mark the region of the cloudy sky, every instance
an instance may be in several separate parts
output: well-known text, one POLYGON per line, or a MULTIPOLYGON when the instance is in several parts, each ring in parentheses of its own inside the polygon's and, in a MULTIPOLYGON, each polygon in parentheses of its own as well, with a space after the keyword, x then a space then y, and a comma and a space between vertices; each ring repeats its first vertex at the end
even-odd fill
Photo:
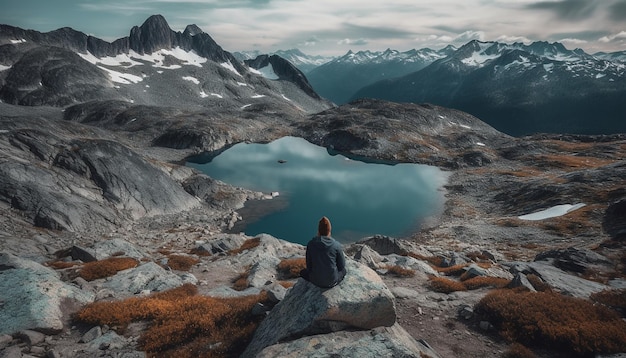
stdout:
POLYGON ((427 47, 438 49, 450 44, 461 45, 473 39, 505 42, 560 41, 570 50, 579 47, 590 53, 601 51, 626 51, 626 0, 359 0, 75 0, 0 0, 0 23, 44 32, 67 26, 108 41, 127 36, 132 26, 141 25, 149 15, 162 14, 174 31, 183 31, 186 25, 195 24, 210 35, 227 51, 257 50, 264 52, 295 48, 312 55, 341 55, 350 50, 382 50, 389 48, 405 51, 410 49, 427 47))

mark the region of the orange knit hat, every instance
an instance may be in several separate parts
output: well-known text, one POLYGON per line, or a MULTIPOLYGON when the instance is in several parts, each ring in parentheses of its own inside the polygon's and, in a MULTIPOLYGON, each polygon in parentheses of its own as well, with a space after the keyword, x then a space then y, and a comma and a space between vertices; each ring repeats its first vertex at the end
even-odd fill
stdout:
POLYGON ((319 222, 318 227, 318 235, 323 236, 329 236, 331 232, 331 224, 328 218, 324 216, 319 222))

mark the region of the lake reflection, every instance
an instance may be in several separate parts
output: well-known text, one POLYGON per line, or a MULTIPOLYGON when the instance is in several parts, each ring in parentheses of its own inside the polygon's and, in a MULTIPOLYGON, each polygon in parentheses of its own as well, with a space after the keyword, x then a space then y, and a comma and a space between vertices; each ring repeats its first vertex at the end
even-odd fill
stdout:
POLYGON ((279 192, 280 197, 257 204, 250 203, 240 212, 244 218, 243 226, 235 228, 251 236, 261 233, 267 233, 284 240, 304 244, 316 233, 317 222, 321 216, 328 216, 333 225, 332 236, 342 242, 353 242, 370 235, 381 234, 400 238, 417 230, 425 218, 438 214, 444 205, 442 187, 448 176, 436 167, 413 164, 398 164, 394 165, 370 163, 349 159, 341 155, 330 155, 326 149, 312 144, 301 138, 285 137, 268 144, 237 144, 204 164, 192 163, 202 161, 200 157, 191 160, 187 165, 197 168, 211 177, 233 185, 264 192, 279 192))

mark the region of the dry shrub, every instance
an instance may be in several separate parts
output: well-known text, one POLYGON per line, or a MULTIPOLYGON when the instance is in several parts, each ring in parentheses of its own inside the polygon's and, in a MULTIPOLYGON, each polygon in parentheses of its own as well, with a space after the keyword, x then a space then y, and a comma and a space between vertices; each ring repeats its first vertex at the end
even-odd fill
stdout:
POLYGON ((514 343, 509 346, 509 347, 507 351, 503 354, 503 358, 536 358, 536 355, 529 349, 523 345, 518 343, 514 343))
POLYGON ((463 285, 469 290, 473 290, 484 287, 488 287, 503 288, 507 286, 511 281, 507 279, 498 277, 482 276, 479 276, 471 278, 462 281, 463 285))
POLYGON ((58 270, 65 269, 79 265, 79 262, 75 262, 59 261, 55 261, 47 262, 46 265, 47 266, 58 270))
POLYGON ((247 344, 261 319, 251 315, 251 309, 258 302, 267 302, 267 294, 264 292, 258 295, 238 298, 216 298, 197 295, 197 287, 187 284, 175 289, 140 298, 132 298, 115 302, 96 302, 85 307, 76 316, 77 321, 98 325, 107 325, 123 327, 132 321, 151 320, 152 324, 143 334, 140 339, 140 344, 150 357, 227 357, 240 355, 247 344))
POLYGON ((559 294, 548 292, 527 292, 508 290, 497 290, 487 294, 476 306, 476 312, 499 329, 500 335, 509 341, 537 345, 566 352, 585 355, 600 353, 618 353, 626 350, 626 324, 616 312, 600 305, 595 305, 584 299, 563 296, 559 294))
POLYGON ((167 256, 171 254, 171 250, 170 250, 166 248, 160 248, 157 252, 165 256, 167 256))
POLYGON ((468 290, 462 282, 440 277, 432 276, 430 278, 430 284, 433 291, 437 292, 446 293, 450 293, 458 291, 463 291, 468 290))
POLYGON ((249 271, 245 271, 237 276, 233 281, 233 289, 234 289, 238 291, 242 291, 248 288, 248 283, 247 279, 249 275, 249 271))
POLYGON ((606 290, 592 294, 590 298, 594 301, 605 305, 618 310, 622 312, 622 314, 626 314, 626 289, 617 289, 615 290, 606 290))
POLYGON ((464 273, 465 271, 465 267, 466 267, 470 264, 459 264, 454 266, 446 267, 435 267, 435 270, 446 275, 453 276, 458 276, 464 273))
POLYGON ((231 250, 228 253, 231 255, 236 255, 246 250, 248 250, 256 247, 260 245, 260 238, 257 237, 246 240, 239 248, 231 250))
POLYGON ((195 248, 191 250, 190 249, 190 254, 194 255, 208 257, 206 256, 211 256, 211 252, 208 251, 204 249, 199 248, 195 248))
POLYGON ((199 260, 195 258, 189 256, 179 255, 168 255, 168 265, 172 270, 186 271, 190 270, 192 266, 193 266, 199 262, 199 260))
POLYGON ((127 257, 110 257, 102 260, 85 263, 79 272, 79 276, 88 281, 113 276, 118 272, 127 269, 135 267, 139 264, 136 259, 127 257))
POLYGON ((397 265, 391 266, 392 265, 388 265, 384 267, 386 268, 389 274, 390 273, 400 277, 411 277, 415 276, 415 270, 403 268, 403 267, 397 265))
POLYGON ((103 301, 95 302, 86 306, 76 314, 75 319, 82 322, 97 325, 107 325, 123 330, 130 322, 153 318, 165 312, 172 307, 175 302, 190 296, 197 294, 197 287, 188 283, 180 287, 145 297, 134 297, 126 299, 122 301, 103 301))
POLYGON ((475 251, 471 252, 466 254, 466 255, 470 260, 475 261, 489 261, 491 260, 490 257, 483 253, 478 251, 475 251))
POLYGON ((306 268, 306 258, 296 258, 294 259, 285 259, 281 261, 278 265, 278 269, 281 274, 286 278, 298 278, 300 275, 300 271, 306 268))
POLYGON ((286 289, 293 287, 295 285, 295 281, 286 281, 282 280, 277 282, 286 289))
POLYGON ((544 292, 551 291, 551 290, 550 286, 546 283, 538 276, 534 274, 529 274, 526 276, 528 280, 535 289, 536 290, 540 292, 544 292))
POLYGON ((429 263, 434 266, 439 267, 441 266, 443 262, 443 258, 442 258, 438 256, 426 256, 410 252, 406 255, 415 258, 419 260, 425 261, 429 263))

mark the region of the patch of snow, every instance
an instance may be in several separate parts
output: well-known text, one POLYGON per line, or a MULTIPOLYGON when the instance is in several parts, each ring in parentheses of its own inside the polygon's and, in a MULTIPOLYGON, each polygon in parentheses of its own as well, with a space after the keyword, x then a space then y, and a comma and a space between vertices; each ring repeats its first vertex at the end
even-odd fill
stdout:
POLYGON ((554 67, 554 64, 552 63, 548 64, 544 64, 543 67, 545 71, 551 73, 554 67))
POLYGON ((465 129, 471 129, 471 127, 466 125, 460 124, 458 124, 459 126, 465 129))
POLYGON ((242 106, 241 105, 240 109, 244 109, 248 107, 252 106, 252 104, 247 104, 242 106))
POLYGON ((279 196, 279 192, 272 192, 271 195, 273 197, 278 197, 279 196))
POLYGON ((179 47, 177 47, 171 50, 160 50, 160 52, 166 55, 170 55, 182 61, 188 65, 193 65, 201 68, 203 63, 207 62, 207 59, 198 55, 195 51, 191 50, 192 51, 186 51, 179 47))
POLYGON ((0 71, 4 71, 9 69, 12 67, 10 66, 1 65, 0 63, 0 71))
POLYGON ((25 39, 21 39, 17 40, 14 39, 10 40, 12 44, 26 43, 27 41, 25 39))
POLYGON ((100 66, 97 66, 101 69, 107 72, 109 75, 112 81, 115 82, 125 84, 137 83, 142 81, 143 79, 142 77, 130 74, 126 74, 108 69, 104 67, 100 66))
POLYGON ((469 66, 480 67, 485 64, 485 63, 498 57, 500 56, 497 54, 492 55, 488 55, 482 52, 474 52, 471 56, 460 61, 463 63, 469 66))
POLYGON ((251 97, 252 98, 262 98, 267 96, 264 95, 257 94, 251 97))
POLYGON ((269 65, 257 70, 257 72, 263 76, 264 77, 271 80, 278 80, 279 76, 275 73, 273 66, 271 64, 267 64, 269 65))
POLYGON ((562 216, 568 213, 577 210, 587 205, 583 203, 579 203, 574 205, 568 204, 559 205, 543 210, 533 213, 525 215, 519 216, 518 219, 525 220, 535 221, 550 218, 562 216))
POLYGON ((197 85, 201 84, 199 83, 201 82, 197 79, 193 77, 189 76, 183 76, 182 79, 188 81, 190 81, 197 85))
POLYGON ((0 130, 0 134, 9 133, 9 130, 0 130))
POLYGON ((145 85, 146 88, 150 88, 150 85, 145 85))
POLYGON ((162 74, 164 72, 161 70, 155 71, 159 74, 162 74))
POLYGON ((201 98, 205 98, 209 96, 208 94, 207 94, 203 91, 201 91, 200 94, 201 98))
POLYGON ((90 53, 85 54, 81 53, 77 53, 80 57, 89 62, 95 65, 99 64, 104 65, 111 66, 134 67, 132 66, 142 65, 142 63, 136 61, 131 58, 131 56, 135 57, 140 56, 135 53, 131 51, 131 54, 120 54, 113 57, 105 57, 99 58, 90 53))
POLYGON ((484 147, 486 146, 484 143, 480 142, 476 142, 476 145, 484 147))
POLYGON ((222 63, 221 62, 221 66, 227 69, 240 76, 242 75, 235 69, 235 68, 230 61, 222 63))
POLYGON ((216 97, 219 98, 223 98, 223 96, 219 94, 213 93, 211 93, 211 95, 216 97))
POLYGON ((441 115, 438 115, 438 118, 443 119, 445 119, 445 117, 441 115))
POLYGON ((137 120, 137 118, 134 118, 132 119, 127 123, 131 123, 137 120))
MULTIPOLYGON (((151 54, 145 54, 141 55, 131 50, 128 54, 122 54, 112 57, 105 57, 99 58, 90 53, 84 54, 78 53, 83 59, 93 64, 98 64, 110 66, 117 66, 130 67, 144 64, 137 61, 143 61, 151 63, 153 67, 168 69, 178 69, 183 66, 177 65, 173 65, 167 66, 162 64, 165 60, 166 56, 171 56, 179 60, 185 65, 191 65, 201 67, 203 63, 207 62, 206 58, 200 56, 193 51, 186 51, 178 47, 170 50, 164 49, 158 51, 151 54)), ((157 71, 159 74, 163 71, 157 71)))
POLYGON ((240 86, 245 87, 249 85, 246 83, 241 82, 237 82, 237 85, 240 86))
POLYGON ((599 79, 604 77, 607 75, 604 73, 597 73, 595 77, 597 79, 599 79))
POLYGON ((287 98, 284 94, 281 94, 283 98, 284 99, 290 102, 291 102, 291 99, 287 98))

